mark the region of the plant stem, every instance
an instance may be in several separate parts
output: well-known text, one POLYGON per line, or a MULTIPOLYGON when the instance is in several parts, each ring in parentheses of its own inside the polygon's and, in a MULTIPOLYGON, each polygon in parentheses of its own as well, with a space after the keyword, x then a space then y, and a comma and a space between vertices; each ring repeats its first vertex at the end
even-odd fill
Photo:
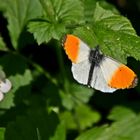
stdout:
POLYGON ((54 85, 58 86, 57 80, 54 78, 46 71, 38 64, 34 62, 30 59, 25 57, 25 56, 21 54, 17 51, 10 51, 9 49, 9 53, 11 53, 15 55, 19 55, 23 57, 23 60, 24 58, 26 62, 27 62, 32 66, 39 72, 45 75, 45 77, 51 81, 54 85))
POLYGON ((51 21, 54 21, 54 11, 53 6, 51 1, 49 0, 43 1, 45 0, 40 0, 40 2, 42 6, 48 17, 51 21))
POLYGON ((60 74, 61 78, 60 76, 61 81, 60 84, 62 84, 64 89, 67 94, 68 92, 68 82, 66 78, 66 73, 65 69, 64 65, 65 67, 64 62, 62 56, 62 51, 61 47, 59 43, 57 43, 56 51, 58 59, 59 66, 60 70, 60 74))

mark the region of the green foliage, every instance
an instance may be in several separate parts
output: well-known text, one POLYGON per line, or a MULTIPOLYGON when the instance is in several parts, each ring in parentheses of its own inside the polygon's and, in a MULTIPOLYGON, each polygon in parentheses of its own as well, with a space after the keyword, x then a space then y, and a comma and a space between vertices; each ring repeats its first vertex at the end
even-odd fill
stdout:
POLYGON ((75 140, 90 140, 94 139, 99 140, 109 140, 113 139, 118 140, 138 140, 140 136, 139 129, 140 131, 140 126, 139 124, 140 120, 140 116, 139 114, 137 115, 130 110, 122 107, 118 107, 120 108, 115 108, 112 110, 113 114, 110 114, 111 118, 117 121, 111 124, 113 125, 109 126, 107 125, 95 128, 92 128, 92 129, 85 132, 75 140), (120 114, 118 111, 122 112, 120 114), (119 116, 118 117, 118 112, 119 114, 119 116), (124 113, 128 112, 127 113, 127 114, 124 113))
POLYGON ((43 18, 41 20, 43 21, 34 21, 30 22, 29 26, 29 31, 34 34, 34 36, 38 43, 39 44, 50 41, 52 38, 59 40, 66 31, 65 30, 66 26, 68 26, 72 24, 78 24, 82 22, 83 12, 83 8, 82 8, 80 0, 46 0, 40 0, 41 3, 43 8, 44 12, 43 18))
POLYGON ((96 45, 100 45, 100 48, 106 55, 111 56, 124 63, 126 63, 126 58, 129 56, 133 56, 135 59, 140 60, 140 49, 138 49, 140 44, 140 38, 136 35, 135 31, 132 26, 130 22, 127 18, 121 16, 109 10, 107 10, 103 8, 97 3, 91 25, 84 27, 85 29, 78 28, 75 34, 77 34, 86 41, 87 37, 86 33, 91 34, 92 42, 91 40, 88 44, 91 46, 95 47, 96 45), (116 52, 117 49, 117 54, 116 52), (84 29, 84 33, 83 31, 84 29))
POLYGON ((38 0, 17 0, 13 1, 11 0, 7 0, 1 3, 9 3, 6 6, 6 10, 5 15, 8 21, 8 28, 10 35, 13 46, 13 47, 17 48, 18 46, 18 42, 20 35, 24 29, 24 28, 28 21, 39 16, 41 16, 41 12, 42 14, 40 3, 39 4, 38 0))
POLYGON ((3 40, 1 36, 0 38, 0 50, 2 51, 6 51, 7 50, 6 45, 3 40))
POLYGON ((0 139, 3 140, 4 140, 4 138, 5 128, 0 128, 0 139))
POLYGON ((62 97, 62 102, 63 106, 69 110, 73 110, 71 109, 75 108, 75 104, 78 104, 76 105, 83 103, 87 103, 92 95, 93 93, 94 92, 90 89, 86 87, 84 87, 80 85, 74 84, 73 84, 68 88, 68 92, 66 92, 60 91, 61 99, 62 97))
POLYGON ((140 39, 128 18, 122 16, 118 10, 112 5, 103 0, 98 2, 98 0, 13 0, 0 0, 1 21, 3 21, 0 28, 0 67, 6 74, 12 84, 12 88, 9 93, 4 95, 4 99, 0 103, 0 140, 64 140, 68 139, 85 140, 139 140, 140 134, 140 119, 139 86, 134 90, 128 90, 118 91, 112 95, 108 94, 98 93, 97 91, 76 83, 73 79, 70 69, 69 61, 63 52, 61 45, 60 47, 62 35, 69 33, 77 35, 80 38, 92 48, 96 47, 96 45, 99 45, 101 50, 104 54, 112 57, 126 64, 128 57, 132 57, 135 59, 129 59, 128 63, 130 66, 135 68, 136 74, 140 70, 138 69, 139 63, 135 60, 140 60, 140 39), (134 94, 129 94, 130 91, 134 94))
POLYGON ((94 123, 97 123, 100 119, 100 114, 96 111, 92 109, 89 106, 83 104, 79 105, 76 107, 74 108, 76 109, 71 112, 67 111, 63 112, 60 116, 61 119, 65 121, 67 129, 79 129, 80 131, 86 129, 87 127, 91 127, 94 123))

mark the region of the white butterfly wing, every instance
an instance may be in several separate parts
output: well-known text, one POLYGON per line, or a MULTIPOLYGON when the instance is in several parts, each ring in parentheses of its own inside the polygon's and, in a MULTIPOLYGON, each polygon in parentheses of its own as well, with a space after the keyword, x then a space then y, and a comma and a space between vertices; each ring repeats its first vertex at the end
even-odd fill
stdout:
POLYGON ((90 65, 91 65, 88 60, 85 60, 81 62, 76 64, 74 63, 72 63, 72 72, 74 79, 78 81, 78 82, 82 84, 87 85, 89 74, 90 69, 90 65))
POLYGON ((121 63, 109 57, 106 57, 106 55, 100 65, 101 68, 104 76, 107 82, 110 80, 114 72, 115 71, 116 71, 121 64, 121 63))
POLYGON ((100 66, 95 66, 94 69, 91 82, 91 87, 97 89, 95 90, 99 90, 103 92, 113 92, 117 89, 109 87, 106 80, 104 76, 104 74, 100 66))
POLYGON ((80 45, 79 50, 79 51, 77 59, 77 63, 84 62, 82 61, 88 60, 89 54, 90 53, 90 49, 87 44, 86 44, 82 41, 80 41, 79 47, 80 45))
MULTIPOLYGON (((82 84, 87 85, 89 77, 89 73, 91 65, 88 60, 84 60, 86 61, 83 61, 77 64, 72 63, 72 70, 73 76, 75 80, 82 84)), ((114 92, 116 89, 109 87, 106 80, 105 79, 101 68, 97 66, 95 66, 93 72, 90 85, 91 87, 97 89, 95 90, 99 90, 103 92, 114 92)))

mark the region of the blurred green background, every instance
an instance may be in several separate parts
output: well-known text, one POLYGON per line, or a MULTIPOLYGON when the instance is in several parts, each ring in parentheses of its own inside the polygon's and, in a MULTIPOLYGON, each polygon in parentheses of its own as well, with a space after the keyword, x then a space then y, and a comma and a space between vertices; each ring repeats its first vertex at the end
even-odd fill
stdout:
POLYGON ((139 71, 140 61, 140 39, 138 35, 140 35, 140 0, 99 0, 13 0, 0 0, 0 65, 3 70, 11 81, 13 86, 10 92, 6 94, 4 100, 0 104, 0 140, 88 140, 140 140, 140 85, 133 89, 119 90, 111 94, 106 94, 86 87, 77 83, 73 78, 71 71, 71 63, 64 51, 61 45, 61 37, 65 34, 70 33, 75 34, 82 38, 85 42, 93 47, 98 43, 103 47, 101 48, 104 53, 125 63, 140 77, 139 71), (120 41, 115 40, 119 37, 120 41))

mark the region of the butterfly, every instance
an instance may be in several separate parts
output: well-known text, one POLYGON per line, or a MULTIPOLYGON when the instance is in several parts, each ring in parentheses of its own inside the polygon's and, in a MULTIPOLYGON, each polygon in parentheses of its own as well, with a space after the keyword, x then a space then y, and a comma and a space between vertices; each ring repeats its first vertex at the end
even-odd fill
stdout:
POLYGON ((71 34, 68 34, 64 37, 63 42, 63 47, 65 51, 72 63, 72 72, 74 79, 78 82, 87 86, 103 92, 107 92, 110 93, 115 91, 119 89, 132 88, 136 86, 138 82, 138 80, 137 76, 130 68, 116 60, 110 57, 105 55, 100 51, 99 46, 97 46, 93 49, 92 49, 85 43, 79 38, 71 34))

